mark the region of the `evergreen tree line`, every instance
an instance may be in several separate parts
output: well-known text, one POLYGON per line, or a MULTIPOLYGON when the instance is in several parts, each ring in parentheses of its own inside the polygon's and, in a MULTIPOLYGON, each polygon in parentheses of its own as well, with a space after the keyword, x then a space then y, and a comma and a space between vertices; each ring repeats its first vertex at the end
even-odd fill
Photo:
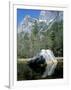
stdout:
POLYGON ((45 24, 47 23, 43 22, 40 22, 39 25, 37 21, 35 21, 32 27, 31 33, 30 34, 28 33, 23 32, 19 33, 17 33, 17 54, 18 58, 29 58, 34 56, 39 53, 41 49, 51 49, 56 57, 63 57, 63 21, 62 20, 60 21, 56 21, 52 24, 50 28, 47 28, 50 26, 45 24))

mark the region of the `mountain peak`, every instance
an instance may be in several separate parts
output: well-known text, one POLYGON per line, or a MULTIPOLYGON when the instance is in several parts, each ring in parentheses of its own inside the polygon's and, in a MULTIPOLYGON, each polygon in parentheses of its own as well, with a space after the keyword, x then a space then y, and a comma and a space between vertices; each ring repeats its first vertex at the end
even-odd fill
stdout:
POLYGON ((47 16, 46 11, 41 11, 39 17, 39 22, 47 22, 47 16))

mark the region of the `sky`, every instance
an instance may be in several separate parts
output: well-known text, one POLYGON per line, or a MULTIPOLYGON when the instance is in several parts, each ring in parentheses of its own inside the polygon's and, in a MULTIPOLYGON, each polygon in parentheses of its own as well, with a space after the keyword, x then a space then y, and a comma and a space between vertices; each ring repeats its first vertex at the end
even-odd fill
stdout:
POLYGON ((17 9, 17 23, 20 24, 20 23, 26 15, 29 15, 34 18, 38 18, 41 10, 37 10, 27 9, 17 9))
MULTIPOLYGON (((40 12, 43 10, 39 10, 29 9, 19 9, 18 7, 17 12, 17 25, 18 27, 26 15, 28 15, 33 18, 39 18, 40 12)), ((55 17, 58 11, 47 10, 47 19, 49 20, 55 17)), ((59 12, 60 12, 60 11, 59 10, 59 12)))

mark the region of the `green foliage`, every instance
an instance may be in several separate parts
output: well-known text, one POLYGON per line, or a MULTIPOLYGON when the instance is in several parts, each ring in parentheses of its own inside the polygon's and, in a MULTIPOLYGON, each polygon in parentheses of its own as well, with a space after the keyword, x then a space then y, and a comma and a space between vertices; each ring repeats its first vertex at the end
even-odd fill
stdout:
POLYGON ((32 29, 30 35, 28 34, 30 33, 26 33, 22 32, 17 34, 17 56, 20 58, 27 58, 32 57, 38 53, 38 51, 39 53, 41 49, 46 49, 50 48, 54 52, 55 56, 63 56, 63 21, 56 22, 56 21, 52 24, 50 28, 48 30, 49 24, 47 27, 46 23, 40 22, 42 23, 38 23, 37 21, 35 21, 32 27, 32 29), (44 31, 46 32, 43 32, 44 31))
POLYGON ((35 21, 33 26, 32 27, 32 33, 36 36, 38 33, 39 29, 37 28, 39 28, 37 22, 38 21, 35 21))

